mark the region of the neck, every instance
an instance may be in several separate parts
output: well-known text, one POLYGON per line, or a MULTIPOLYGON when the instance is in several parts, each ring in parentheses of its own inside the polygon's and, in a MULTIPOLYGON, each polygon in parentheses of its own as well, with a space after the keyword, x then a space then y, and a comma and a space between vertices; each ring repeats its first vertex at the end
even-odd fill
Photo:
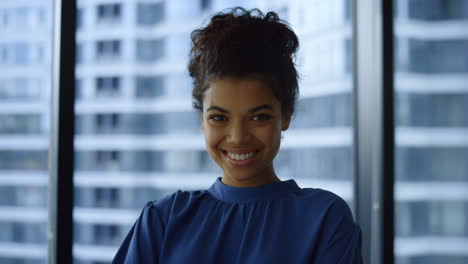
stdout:
POLYGON ((223 174, 222 181, 225 184, 234 187, 254 187, 263 185, 275 182, 279 182, 280 180, 276 175, 274 171, 273 166, 269 167, 271 168, 266 169, 263 173, 255 175, 253 175, 250 177, 244 179, 236 177, 233 177, 233 176, 226 173, 226 172, 223 174))

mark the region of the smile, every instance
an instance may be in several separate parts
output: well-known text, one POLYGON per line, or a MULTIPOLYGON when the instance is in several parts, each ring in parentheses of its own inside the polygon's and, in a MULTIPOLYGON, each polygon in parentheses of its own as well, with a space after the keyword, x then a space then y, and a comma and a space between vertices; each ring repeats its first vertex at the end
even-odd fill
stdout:
POLYGON ((247 159, 251 157, 256 153, 254 152, 247 153, 241 154, 232 153, 230 152, 226 152, 229 157, 236 160, 243 160, 247 159))
POLYGON ((255 151, 240 153, 236 153, 224 150, 222 152, 230 163, 234 165, 246 165, 253 161, 255 157, 255 154, 259 151, 255 151))

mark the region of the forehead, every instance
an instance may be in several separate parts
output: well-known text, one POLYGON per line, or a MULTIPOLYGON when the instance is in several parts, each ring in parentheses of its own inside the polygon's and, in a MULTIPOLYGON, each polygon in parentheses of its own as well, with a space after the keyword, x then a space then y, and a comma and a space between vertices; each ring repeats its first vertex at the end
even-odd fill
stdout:
POLYGON ((217 79, 211 82, 208 88, 205 92, 204 100, 203 104, 205 108, 214 105, 228 109, 237 109, 241 110, 245 108, 249 108, 264 104, 268 104, 272 105, 274 109, 281 105, 273 93, 273 89, 268 82, 257 79, 249 78, 236 78, 226 77, 217 79))

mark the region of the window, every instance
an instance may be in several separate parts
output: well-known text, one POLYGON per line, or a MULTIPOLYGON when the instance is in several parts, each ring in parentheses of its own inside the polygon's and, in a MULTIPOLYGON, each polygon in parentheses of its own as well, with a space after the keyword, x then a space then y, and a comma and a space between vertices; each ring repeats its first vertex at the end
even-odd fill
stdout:
POLYGON ((409 60, 410 71, 417 73, 463 73, 468 72, 468 49, 466 48, 468 45, 468 39, 461 38, 460 39, 450 40, 446 39, 438 40, 427 40, 409 39, 409 51, 410 55, 409 60), (431 56, 427 56, 427 54, 431 54, 431 56))
POLYGON ((155 25, 163 21, 164 17, 164 4, 162 1, 159 3, 137 3, 137 24, 144 26, 150 26, 155 25))
POLYGON ((16 21, 16 26, 20 28, 26 28, 28 25, 29 18, 31 17, 32 13, 30 8, 29 7, 21 6, 19 7, 14 9, 14 13, 16 21))
POLYGON ((29 53, 30 49, 28 44, 26 43, 17 43, 15 44, 10 46, 10 50, 13 51, 13 58, 12 63, 18 65, 26 65, 29 61, 29 53))
POLYGON ((352 125, 352 114, 349 110, 352 104, 351 97, 349 94, 338 94, 340 95, 324 96, 317 98, 306 98, 298 101, 296 108, 297 113, 295 122, 291 122, 291 126, 294 128, 327 127, 347 127, 352 125))
MULTIPOLYGON (((105 207, 103 208, 109 207, 113 208, 119 206, 119 190, 115 188, 109 188, 105 187, 107 188, 96 188, 95 191, 95 201, 96 203, 94 207, 105 207)), ((110 152, 110 161, 113 162, 118 162, 118 152, 110 152)))
POLYGON ((206 9, 210 8, 211 4, 211 0, 200 0, 200 5, 202 10, 206 10, 206 9))
POLYGON ((3 134, 38 134, 42 133, 40 123, 41 125, 41 116, 36 114, 12 114, 14 115, 9 114, 5 115, 6 114, 0 114, 0 135, 3 134))
POLYGON ((405 264, 468 263, 468 204, 466 195, 468 191, 468 131, 468 88, 466 80, 468 76, 468 40, 463 29, 468 21, 468 1, 450 0, 399 0, 396 8, 399 14, 395 18, 395 104, 396 138, 395 161, 395 228, 396 232, 395 245, 396 264, 405 264))
POLYGON ((165 50, 164 49, 165 41, 162 39, 138 39, 136 42, 136 57, 137 61, 142 62, 154 62, 162 58, 164 55, 165 50))
POLYGON ((0 8, 0 28, 2 27, 6 27, 8 24, 8 14, 7 9, 3 9, 2 11, 0 8))
POLYGON ((137 76, 135 79, 135 97, 140 98, 153 98, 161 96, 164 94, 164 80, 163 76, 137 76))
POLYGON ((0 45, 0 64, 6 64, 7 60, 7 50, 6 45, 0 45))
MULTIPOLYGON (((397 122, 399 126, 424 127, 445 127, 458 128, 468 127, 468 104, 468 94, 458 92, 452 93, 420 93, 400 92, 397 98, 400 107, 396 113, 397 122), (424 113, 431 112, 431 116, 424 113)), ((445 90, 442 86, 439 90, 445 90)))
POLYGON ((40 99, 41 95, 41 91, 43 91, 43 80, 39 79, 35 77, 27 77, 9 78, 11 77, 2 78, 0 75, 0 100, 19 101, 27 101, 36 100, 40 99))
POLYGON ((77 78, 75 81, 75 100, 77 100, 82 99, 83 95, 83 80, 77 78))
POLYGON ((94 240, 95 244, 100 245, 118 245, 120 236, 119 227, 120 226, 114 225, 106 225, 96 224, 98 225, 94 225, 94 232, 93 232, 95 236, 94 240))
POLYGON ((49 143, 50 103, 49 96, 51 88, 52 51, 53 31, 52 27, 53 15, 53 0, 41 1, 0 1, 0 263, 11 264, 25 263, 38 264, 47 262, 48 190, 48 165, 49 143), (41 22, 38 16, 42 11, 47 19, 41 22))
POLYGON ((84 16, 84 9, 82 8, 78 8, 77 10, 76 17, 77 15, 76 20, 76 25, 77 29, 81 29, 83 26, 84 20, 83 22, 84 16))
MULTIPOLYGON (((98 12, 106 20, 86 21, 87 33, 96 25, 98 29, 85 37, 79 32, 84 48, 95 44, 95 52, 90 52, 86 62, 75 65, 85 89, 89 83, 94 90, 82 89, 85 96, 78 100, 76 116, 75 190, 77 190, 75 209, 86 207, 94 216, 73 219, 78 233, 73 243, 87 245, 75 259, 79 263, 90 264, 104 260, 92 253, 98 250, 111 256, 126 234, 146 202, 158 199, 179 189, 206 189, 221 171, 203 147, 199 113, 191 108, 191 81, 186 70, 190 40, 190 31, 201 26, 208 17, 208 11, 217 11, 232 7, 217 1, 187 1, 191 4, 182 5, 177 1, 122 1, 110 0, 96 5, 109 7, 98 12), (100 28, 106 21, 118 21, 118 26, 100 28), (115 93, 119 95, 117 105, 115 98, 105 97, 115 93), (121 2, 118 12, 110 7, 121 2), (131 78, 127 88, 127 75, 131 78), (129 218, 119 216, 133 214, 129 218), (123 19, 127 13, 132 17, 123 19), (104 65, 100 62, 112 62, 104 65)), ((352 48, 351 17, 345 20, 346 8, 352 6, 349 0, 326 1, 324 0, 301 1, 305 28, 293 28, 298 35, 301 45, 297 59, 301 62, 298 70, 301 75, 301 94, 292 126, 284 135, 284 142, 275 164, 278 174, 284 179, 295 178, 302 187, 324 187, 335 192, 351 203, 353 199, 353 132, 352 48), (320 23, 313 22, 312 17, 320 17, 320 23)), ((262 6, 262 10, 274 10, 293 25, 297 9, 288 1, 244 1, 247 9, 262 6)))
POLYGON ((99 4, 97 7, 97 22, 100 23, 113 23, 118 22, 121 18, 121 4, 116 3, 114 4, 99 4))
POLYGON ((433 21, 456 20, 466 20, 468 17, 468 3, 464 0, 410 0, 402 2, 408 5, 409 14, 410 18, 417 20, 433 21))
POLYGON ((96 59, 99 60, 114 60, 119 58, 121 54, 121 41, 119 40, 104 40, 100 41, 96 41, 96 59))
POLYGON ((96 96, 99 97, 103 97, 116 96, 120 95, 120 84, 121 82, 120 77, 116 76, 112 76, 114 77, 98 77, 95 79, 96 91, 96 96))
POLYGON ((82 44, 77 44, 76 46, 75 61, 78 65, 79 64, 83 63, 84 59, 84 45, 82 44))
POLYGON ((111 113, 113 114, 96 114, 95 118, 96 132, 99 133, 112 133, 118 131, 120 127, 120 115, 115 113, 111 113))
POLYGON ((9 170, 32 171, 43 172, 47 170, 47 151, 38 150, 30 150, 26 151, 16 150, 0 150, 0 170, 9 170))
POLYGON ((119 165, 120 159, 120 153, 116 151, 97 151, 96 154, 96 168, 102 170, 112 170, 119 169, 120 163, 119 165))

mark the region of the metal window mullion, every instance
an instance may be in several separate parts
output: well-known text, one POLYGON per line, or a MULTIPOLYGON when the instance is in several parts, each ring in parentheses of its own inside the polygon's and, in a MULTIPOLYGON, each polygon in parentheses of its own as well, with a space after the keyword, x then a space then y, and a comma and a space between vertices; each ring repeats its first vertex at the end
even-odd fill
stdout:
POLYGON ((73 263, 72 249, 73 241, 73 190, 74 148, 73 144, 74 134, 74 111, 75 89, 75 58, 76 0, 55 0, 53 6, 54 21, 53 26, 53 47, 51 101, 49 163, 49 194, 48 251, 48 263, 52 264, 67 263, 73 263))
POLYGON ((393 93, 393 0, 354 0, 353 7, 353 30, 354 36, 353 45, 354 63, 355 143, 355 201, 357 222, 361 227, 363 234, 363 253, 364 263, 387 264, 394 264, 393 244, 394 238, 394 196, 394 123, 393 110, 394 106, 393 93))

